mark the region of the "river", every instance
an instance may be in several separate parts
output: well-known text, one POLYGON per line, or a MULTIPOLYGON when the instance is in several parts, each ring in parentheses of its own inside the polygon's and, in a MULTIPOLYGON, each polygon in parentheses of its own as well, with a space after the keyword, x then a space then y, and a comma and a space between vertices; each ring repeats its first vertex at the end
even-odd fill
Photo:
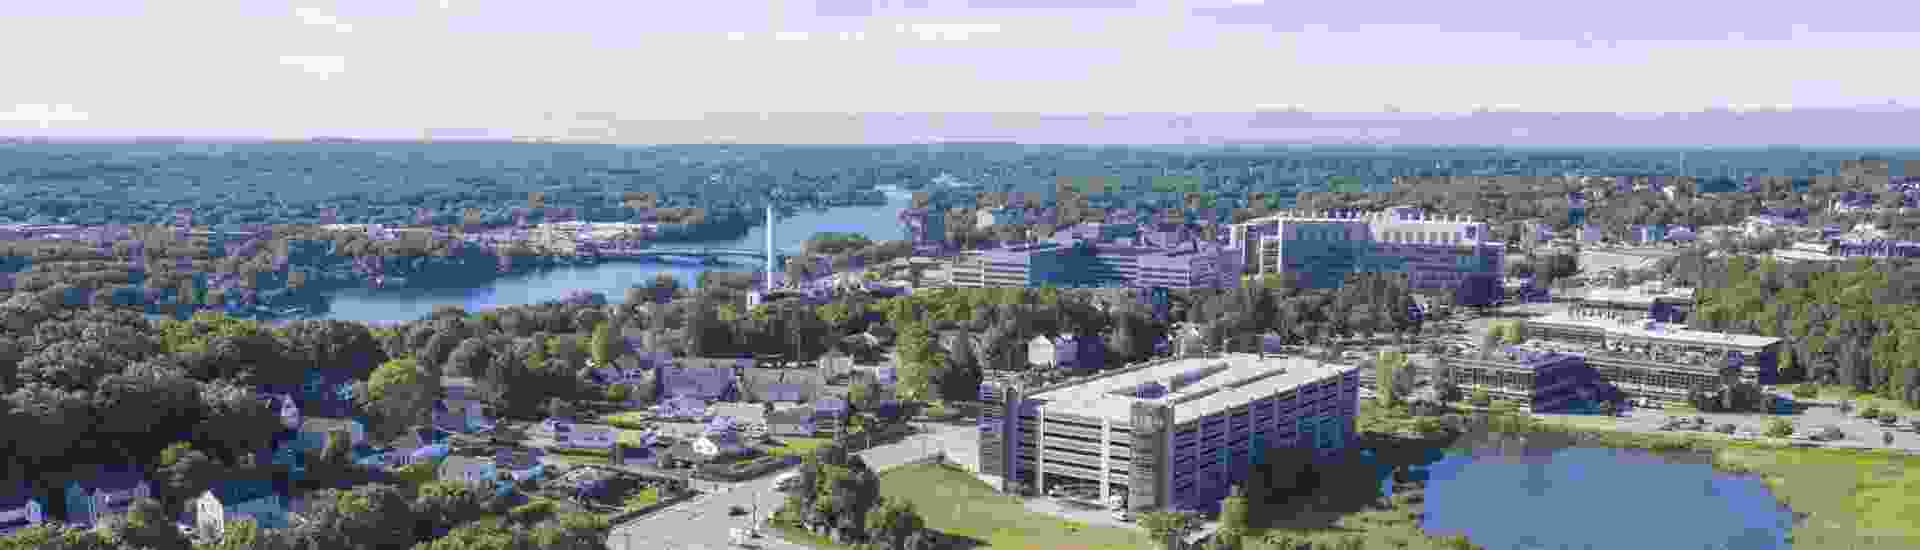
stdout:
MULTIPOLYGON (((702 271, 752 271, 764 268, 750 261, 736 261, 716 266, 686 265, 649 261, 611 261, 594 265, 566 266, 500 276, 482 288, 349 288, 325 293, 326 307, 318 314, 305 317, 385 324, 412 320, 427 316, 436 305, 457 304, 472 312, 507 305, 527 304, 560 299, 570 292, 581 290, 604 293, 611 302, 623 301, 627 287, 646 284, 661 273, 672 275, 691 288, 702 271)), ((806 239, 819 232, 858 232, 875 241, 903 239, 905 232, 896 215, 910 203, 904 195, 889 194, 889 205, 836 207, 822 210, 797 210, 791 217, 776 219, 775 247, 784 251, 798 251, 806 239)), ((766 227, 752 227, 744 236, 730 241, 690 243, 675 242, 665 246, 704 246, 761 249, 765 246, 766 227)))

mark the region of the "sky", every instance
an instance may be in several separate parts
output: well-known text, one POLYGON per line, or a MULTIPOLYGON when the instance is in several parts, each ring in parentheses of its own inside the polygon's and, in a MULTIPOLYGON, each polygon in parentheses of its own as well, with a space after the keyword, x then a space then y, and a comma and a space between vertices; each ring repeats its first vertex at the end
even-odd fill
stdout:
POLYGON ((1920 105, 1920 84, 1907 64, 1920 48, 1920 10, 1911 3, 1840 0, 1816 3, 1622 0, 1611 2, 1318 2, 1062 0, 882 1, 394 0, 285 3, 263 0, 14 2, 0 11, 0 60, 9 72, 0 88, 0 134, 19 136, 360 137, 366 138, 543 136, 639 143, 720 139, 805 141, 810 134, 836 134, 854 140, 942 139, 938 126, 884 136, 827 115, 759 124, 720 113, 896 113, 973 112, 1031 114, 1248 112, 1253 111, 1460 113, 1476 111, 1639 113, 1734 109, 1920 105))

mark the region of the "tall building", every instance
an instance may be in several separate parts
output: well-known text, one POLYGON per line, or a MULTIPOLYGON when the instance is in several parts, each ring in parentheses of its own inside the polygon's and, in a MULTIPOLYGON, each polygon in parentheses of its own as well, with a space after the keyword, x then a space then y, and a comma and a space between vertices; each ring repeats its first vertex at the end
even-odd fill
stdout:
POLYGON ((1128 509, 1141 510, 1175 507, 1209 508, 1226 496, 1232 485, 1246 480, 1250 465, 1263 459, 1264 450, 1278 446, 1311 447, 1324 458, 1348 446, 1355 432, 1359 382, 1357 367, 1330 364, 1306 359, 1230 354, 1164 359, 1087 378, 1032 388, 1012 382, 982 384, 981 397, 987 404, 979 424, 980 477, 1004 491, 1019 485, 1043 490, 1064 485, 1095 487, 1104 502, 1123 502, 1128 509))
POLYGON ((776 275, 775 232, 775 216, 773 206, 769 203, 766 208, 765 267, 766 291, 770 292, 774 289, 777 279, 776 275))
POLYGON ((1430 218, 1416 208, 1400 207, 1376 213, 1293 212, 1252 220, 1231 227, 1228 247, 1241 250, 1248 270, 1255 274, 1296 273, 1310 286, 1324 288, 1340 284, 1348 272, 1401 272, 1407 275, 1410 286, 1417 289, 1445 289, 1458 287, 1470 274, 1501 276, 1504 262, 1504 245, 1490 239, 1487 224, 1464 217, 1430 218))

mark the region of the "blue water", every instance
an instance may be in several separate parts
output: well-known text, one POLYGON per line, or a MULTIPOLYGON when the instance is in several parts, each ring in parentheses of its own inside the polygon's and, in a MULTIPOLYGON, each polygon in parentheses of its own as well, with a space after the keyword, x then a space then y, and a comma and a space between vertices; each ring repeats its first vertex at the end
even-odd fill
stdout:
POLYGON ((1583 550, 1784 550, 1791 547, 1786 538, 1793 520, 1791 512, 1779 504, 1757 477, 1716 472, 1710 465, 1670 461, 1640 450, 1582 447, 1568 447, 1550 451, 1530 451, 1528 457, 1504 456, 1494 453, 1448 452, 1423 470, 1426 478, 1424 530, 1436 536, 1462 533, 1490 550, 1578 549, 1583 550))
MULTIPOLYGON (((746 260, 717 266, 678 265, 664 262, 617 261, 593 265, 560 267, 546 270, 503 276, 484 288, 355 288, 329 292, 330 308, 321 318, 374 323, 406 321, 428 316, 436 305, 456 304, 473 311, 506 305, 526 304, 559 299, 577 289, 604 293, 610 301, 622 301, 628 287, 648 284, 659 273, 671 274, 691 289, 702 271, 758 271, 765 267, 746 260)), ((876 241, 904 239, 904 229, 896 215, 909 204, 904 198, 892 198, 887 206, 839 207, 823 211, 799 210, 791 217, 776 220, 775 247, 782 250, 799 250, 804 240, 819 232, 850 232, 863 234, 876 241)), ((674 246, 704 246, 764 249, 766 228, 756 226, 741 238, 726 242, 670 243, 674 246)))

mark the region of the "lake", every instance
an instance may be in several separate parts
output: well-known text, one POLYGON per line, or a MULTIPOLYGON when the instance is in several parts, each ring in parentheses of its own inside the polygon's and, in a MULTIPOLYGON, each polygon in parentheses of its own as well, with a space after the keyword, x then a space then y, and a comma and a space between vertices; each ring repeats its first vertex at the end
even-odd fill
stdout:
MULTIPOLYGON (((436 305, 458 304, 470 311, 559 299, 578 289, 604 293, 610 302, 622 301, 628 287, 648 284, 657 274, 666 273, 679 279, 684 286, 692 287, 701 271, 756 271, 765 267, 746 260, 715 266, 681 265, 660 262, 614 261, 594 265, 570 266, 500 276, 484 288, 353 288, 328 292, 328 310, 314 318, 376 323, 408 321, 429 315, 436 305)), ((896 215, 910 204, 905 197, 890 196, 888 206, 858 206, 796 211, 793 216, 776 220, 775 247, 784 250, 799 250, 806 239, 819 232, 857 232, 877 241, 903 239, 906 234, 896 215)), ((754 227, 739 239, 724 242, 666 243, 661 246, 706 246, 759 249, 765 246, 766 227, 754 227)))
POLYGON ((1758 477, 1714 471, 1705 454, 1680 454, 1581 446, 1523 445, 1509 438, 1504 447, 1496 442, 1446 452, 1411 475, 1426 480, 1424 530, 1437 536, 1460 533, 1491 550, 1575 549, 1616 550, 1670 549, 1779 550, 1790 548, 1787 538, 1794 514, 1776 501, 1758 477))

